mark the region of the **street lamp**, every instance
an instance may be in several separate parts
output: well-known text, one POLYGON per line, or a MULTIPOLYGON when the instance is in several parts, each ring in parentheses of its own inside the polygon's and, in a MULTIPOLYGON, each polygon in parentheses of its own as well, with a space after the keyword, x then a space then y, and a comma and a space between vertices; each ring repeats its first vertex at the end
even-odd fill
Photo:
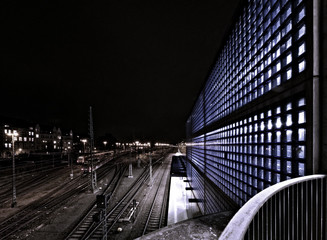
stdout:
POLYGON ((106 148, 107 141, 103 141, 104 146, 105 150, 106 148))
POLYGON ((83 142, 83 152, 85 155, 85 145, 87 141, 87 139, 81 139, 81 142, 83 142))
POLYGON ((14 129, 12 133, 7 133, 8 136, 11 136, 12 140, 12 168, 13 172, 12 179, 12 188, 13 190, 12 203, 11 207, 13 208, 14 207, 17 205, 16 197, 16 193, 15 176, 15 152, 14 145, 15 139, 18 135, 19 134, 15 131, 14 129))

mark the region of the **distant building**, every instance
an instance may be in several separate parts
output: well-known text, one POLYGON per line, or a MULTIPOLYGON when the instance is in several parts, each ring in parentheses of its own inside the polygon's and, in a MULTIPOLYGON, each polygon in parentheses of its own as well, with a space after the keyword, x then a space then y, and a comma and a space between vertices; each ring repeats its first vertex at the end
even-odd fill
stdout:
POLYGON ((15 152, 16 155, 21 154, 27 154, 35 152, 65 152, 69 151, 73 149, 73 132, 71 131, 67 134, 63 134, 60 128, 53 127, 52 130, 45 126, 41 128, 39 124, 34 127, 29 125, 25 123, 15 123, 11 124, 8 120, 6 123, 2 123, 0 127, 1 134, 0 135, 0 147, 1 157, 12 157, 12 138, 11 133, 15 132, 19 135, 15 137, 14 136, 15 152))
POLYGON ((0 127, 2 127, 1 142, 1 156, 4 157, 8 157, 12 155, 12 136, 10 136, 14 131, 18 133, 18 137, 14 137, 15 143, 15 154, 19 154, 28 153, 35 149, 35 135, 34 128, 32 127, 12 127, 12 125, 6 124, 0 127))

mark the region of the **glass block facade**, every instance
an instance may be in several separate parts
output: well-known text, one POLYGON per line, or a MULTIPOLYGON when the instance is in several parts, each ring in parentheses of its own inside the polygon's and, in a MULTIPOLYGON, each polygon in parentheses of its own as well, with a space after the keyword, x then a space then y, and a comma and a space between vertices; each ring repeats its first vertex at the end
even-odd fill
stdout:
MULTIPOLYGON (((207 176, 213 184, 217 186, 230 198, 240 206, 259 191, 273 184, 294 177, 306 175, 307 131, 307 121, 308 97, 303 86, 299 91, 297 83, 303 81, 309 68, 308 63, 308 38, 308 3, 304 0, 248 0, 243 6, 236 21, 232 26, 224 44, 218 53, 215 63, 186 123, 187 139, 187 156, 189 163, 203 175, 207 176)), ((199 181, 194 173, 188 172, 192 182, 199 181)), ((198 195, 205 199, 201 187, 197 186, 198 195)))

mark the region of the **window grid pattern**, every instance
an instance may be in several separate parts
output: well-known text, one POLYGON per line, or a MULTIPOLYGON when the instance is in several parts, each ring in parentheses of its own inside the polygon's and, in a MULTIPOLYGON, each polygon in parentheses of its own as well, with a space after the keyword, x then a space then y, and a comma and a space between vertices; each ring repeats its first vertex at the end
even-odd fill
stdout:
POLYGON ((190 180, 191 184, 193 188, 194 197, 199 200, 198 205, 202 213, 205 214, 215 213, 234 209, 237 207, 228 199, 227 199, 225 195, 221 193, 221 190, 217 192, 217 187, 207 182, 204 178, 202 173, 193 167, 193 165, 187 164, 186 165, 187 174, 190 180), (205 201, 202 200, 205 199, 205 201))
POLYGON ((241 206, 250 198, 263 189, 281 181, 292 178, 305 175, 306 133, 306 106, 305 99, 301 97, 289 101, 225 126, 195 139, 195 141, 192 145, 192 160, 204 173, 210 180, 222 190, 232 199, 241 206))
POLYGON ((306 8, 303 0, 298 0, 294 1, 288 0, 249 0, 247 5, 243 10, 220 54, 203 90, 195 105, 191 116, 192 120, 192 134, 206 126, 224 117, 283 83, 289 81, 296 75, 304 71, 306 67, 306 44, 305 40, 306 30, 306 8))

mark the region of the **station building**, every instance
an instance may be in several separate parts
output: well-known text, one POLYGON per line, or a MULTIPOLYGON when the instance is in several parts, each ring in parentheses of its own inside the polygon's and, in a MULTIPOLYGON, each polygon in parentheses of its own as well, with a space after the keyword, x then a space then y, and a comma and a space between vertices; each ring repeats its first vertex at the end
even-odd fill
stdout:
POLYGON ((326 14, 327 5, 326 1, 292 0, 249 0, 243 2, 235 14, 234 19, 213 64, 186 123, 187 147, 187 176, 202 213, 207 214, 241 207, 252 197, 263 189, 285 180, 302 176, 327 172, 327 85, 326 76, 327 72, 326 55, 326 14))

